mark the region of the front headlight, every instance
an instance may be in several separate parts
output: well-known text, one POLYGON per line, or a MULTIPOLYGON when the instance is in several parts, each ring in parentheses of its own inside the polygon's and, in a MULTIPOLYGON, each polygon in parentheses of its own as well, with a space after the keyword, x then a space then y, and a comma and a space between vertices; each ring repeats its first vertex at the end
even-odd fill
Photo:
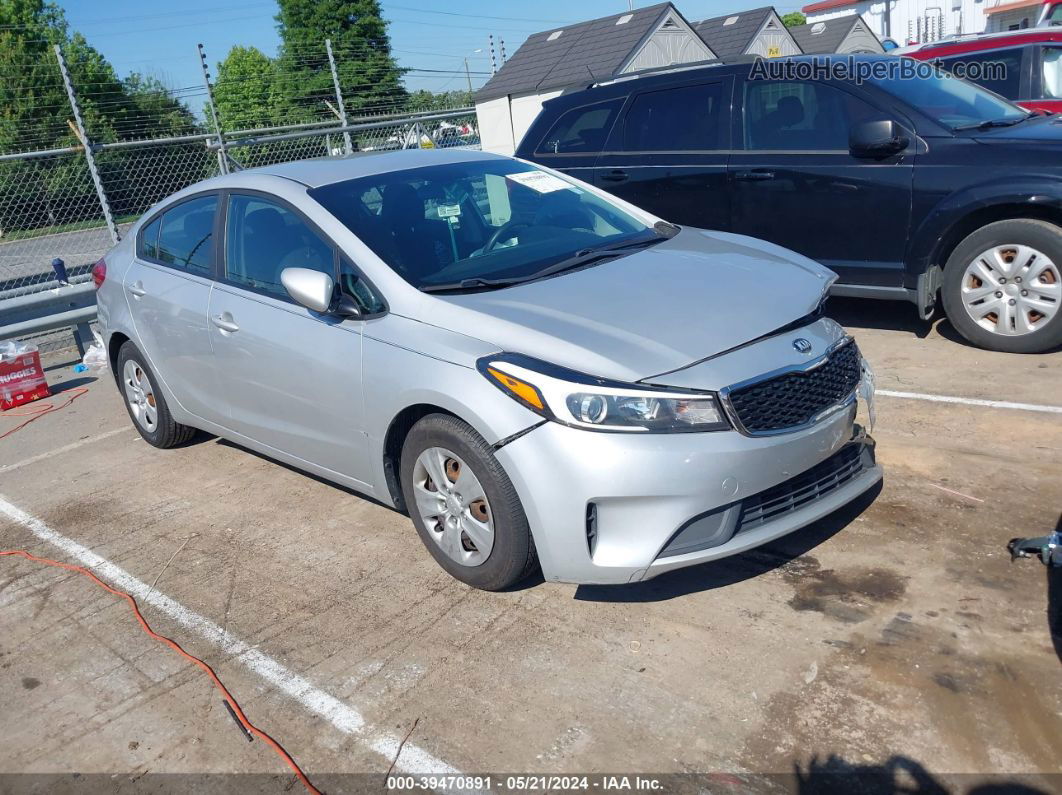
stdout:
POLYGON ((658 433, 719 431, 731 428, 714 393, 655 388, 600 379, 516 354, 500 354, 483 358, 477 363, 479 371, 504 393, 544 417, 571 426, 601 431, 654 432, 658 433))

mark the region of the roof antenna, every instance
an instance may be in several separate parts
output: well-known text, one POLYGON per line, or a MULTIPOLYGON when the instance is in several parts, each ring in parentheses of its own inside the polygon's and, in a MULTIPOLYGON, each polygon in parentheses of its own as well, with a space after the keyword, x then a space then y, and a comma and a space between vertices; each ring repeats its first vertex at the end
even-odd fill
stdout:
POLYGON ((593 82, 597 83, 596 82, 596 77, 594 76, 592 71, 588 64, 585 65, 585 66, 593 82))

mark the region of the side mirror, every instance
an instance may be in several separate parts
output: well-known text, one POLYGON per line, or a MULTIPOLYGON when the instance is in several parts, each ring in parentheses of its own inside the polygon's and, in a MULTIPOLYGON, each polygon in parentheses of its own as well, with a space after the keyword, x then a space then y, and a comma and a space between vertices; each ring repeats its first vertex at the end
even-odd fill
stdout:
POLYGON ((861 158, 880 159, 894 155, 906 149, 910 145, 910 140, 905 130, 891 119, 878 119, 858 123, 852 126, 849 133, 849 150, 853 157, 861 158))
POLYGON ((334 287, 333 279, 327 274, 310 269, 293 267, 284 269, 281 273, 281 281, 288 294, 299 304, 313 311, 320 313, 327 312, 331 306, 334 287))

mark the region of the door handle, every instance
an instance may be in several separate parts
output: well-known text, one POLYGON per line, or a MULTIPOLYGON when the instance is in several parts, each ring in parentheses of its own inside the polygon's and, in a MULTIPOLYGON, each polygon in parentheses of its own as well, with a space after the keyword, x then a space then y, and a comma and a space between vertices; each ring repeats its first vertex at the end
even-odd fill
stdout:
POLYGON ((738 181, 766 181, 775 179, 775 174, 773 171, 761 170, 755 170, 751 171, 740 171, 734 173, 734 179, 738 181))
POLYGON ((145 295, 147 291, 144 288, 142 282, 138 280, 128 287, 129 292, 136 297, 139 298, 145 295))
POLYGON ((231 320, 231 315, 229 315, 227 319, 225 315, 220 315, 216 316, 212 316, 211 319, 212 323, 221 330, 229 332, 235 332, 239 330, 238 324, 231 320))
POLYGON ((628 173, 620 169, 615 169, 605 174, 601 175, 600 180, 608 182, 625 182, 629 177, 628 173))

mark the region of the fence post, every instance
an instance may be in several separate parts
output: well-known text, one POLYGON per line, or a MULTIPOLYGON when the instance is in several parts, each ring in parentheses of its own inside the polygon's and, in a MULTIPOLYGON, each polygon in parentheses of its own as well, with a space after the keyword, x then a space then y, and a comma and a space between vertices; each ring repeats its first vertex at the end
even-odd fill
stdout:
POLYGON ((77 134, 83 147, 86 160, 112 241, 116 244, 120 241, 120 236, 112 215, 103 185, 96 166, 92 144, 87 135, 77 99, 67 68, 61 48, 57 43, 54 48, 61 74, 71 107, 77 134))
MULTIPOLYGON (((348 124, 348 121, 343 97, 341 89, 331 43, 330 39, 325 40, 327 54, 334 85, 338 111, 341 122, 345 128, 348 124)), ((352 141, 349 131, 344 130, 343 134, 346 154, 350 155, 353 151, 352 141)))
POLYGON ((207 102, 218 139, 218 154, 219 168, 222 174, 229 174, 228 156, 225 146, 224 137, 215 105, 208 67, 203 46, 200 42, 197 46, 201 64, 207 96, 207 102))

